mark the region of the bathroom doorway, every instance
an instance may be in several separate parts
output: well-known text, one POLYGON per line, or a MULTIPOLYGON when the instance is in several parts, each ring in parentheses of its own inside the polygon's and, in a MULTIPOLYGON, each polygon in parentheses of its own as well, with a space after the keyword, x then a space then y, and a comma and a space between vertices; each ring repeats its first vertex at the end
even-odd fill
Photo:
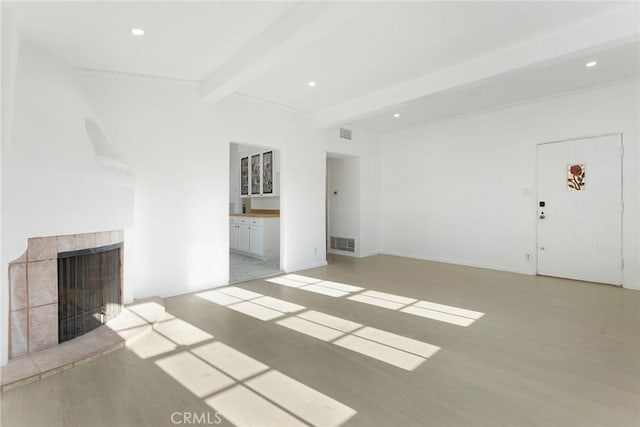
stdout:
POLYGON ((333 254, 359 257, 360 206, 360 157, 328 152, 326 162, 327 171, 326 176, 326 245, 328 254, 333 254))

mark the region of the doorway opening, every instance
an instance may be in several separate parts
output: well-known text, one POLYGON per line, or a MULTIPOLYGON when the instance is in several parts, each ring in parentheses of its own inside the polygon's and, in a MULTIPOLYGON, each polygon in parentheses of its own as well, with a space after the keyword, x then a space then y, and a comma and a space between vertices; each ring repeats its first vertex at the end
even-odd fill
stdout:
POLYGON ((537 234, 538 238, 537 261, 539 275, 562 277, 585 281, 621 285, 623 265, 622 250, 622 216, 623 210, 622 187, 622 136, 617 134, 541 144, 537 148, 537 175, 538 205, 537 234))
POLYGON ((229 228, 229 282, 234 283, 281 273, 280 246, 280 160, 279 151, 272 147, 235 143, 230 143, 229 228))
POLYGON ((332 261, 330 254, 352 256, 359 257, 360 250, 360 157, 328 152, 326 160, 326 236, 327 260, 332 261))

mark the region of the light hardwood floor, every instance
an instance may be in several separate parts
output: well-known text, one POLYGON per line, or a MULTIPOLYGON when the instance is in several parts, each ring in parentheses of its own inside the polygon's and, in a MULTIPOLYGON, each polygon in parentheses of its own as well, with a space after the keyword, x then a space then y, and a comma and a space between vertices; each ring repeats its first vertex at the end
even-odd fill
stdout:
POLYGON ((197 327, 209 337, 191 341, 183 328, 175 346, 143 358, 129 347, 41 381, 1 394, 1 426, 88 426, 171 425, 171 413, 221 410, 222 425, 287 425, 271 416, 264 405, 272 405, 289 417, 290 424, 317 425, 380 426, 632 426, 640 425, 640 292, 603 285, 552 278, 529 276, 388 256, 359 259, 331 256, 328 266, 300 272, 285 285, 259 279, 235 285, 234 289, 167 298, 165 310, 190 328, 197 327), (340 318, 340 325, 327 329, 296 317, 309 311, 340 318), (307 288, 302 281, 328 280, 362 288, 326 295, 342 285, 328 284, 307 288), (202 360, 209 362, 229 377, 214 388, 202 360), (208 360, 196 349, 204 344, 227 350, 208 360), (367 329, 374 338, 385 332, 385 347, 355 337, 367 329), (260 373, 240 376, 233 372, 240 366, 262 366, 260 373), (189 352, 189 369, 170 364, 189 352), (406 349, 413 354, 395 365, 393 359, 402 352, 393 347, 406 349), (250 389, 267 402, 260 407, 247 397, 250 389), (346 349, 348 340, 371 344, 346 349), (330 329, 338 338, 317 338, 330 329), (266 299, 242 292, 238 288, 271 297, 266 299), (311 324, 317 328, 305 333, 298 332, 311 324), (457 318, 468 321, 466 326, 454 323, 457 318), (354 329, 340 329, 343 325, 358 324, 354 329), (439 349, 431 354, 421 352, 426 348, 439 349), (395 295, 370 294, 366 291, 377 291, 395 295), (262 311, 252 311, 257 302, 262 311), (273 384, 265 380, 281 378, 273 384))

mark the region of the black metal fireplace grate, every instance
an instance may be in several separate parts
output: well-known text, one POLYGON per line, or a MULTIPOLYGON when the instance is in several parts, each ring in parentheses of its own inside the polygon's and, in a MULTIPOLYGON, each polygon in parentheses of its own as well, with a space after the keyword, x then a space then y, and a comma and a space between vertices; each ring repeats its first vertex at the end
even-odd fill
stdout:
POLYGON ((121 257, 122 243, 102 247, 62 253, 58 254, 58 343, 72 339, 100 326, 119 314, 122 306, 121 291, 121 257))

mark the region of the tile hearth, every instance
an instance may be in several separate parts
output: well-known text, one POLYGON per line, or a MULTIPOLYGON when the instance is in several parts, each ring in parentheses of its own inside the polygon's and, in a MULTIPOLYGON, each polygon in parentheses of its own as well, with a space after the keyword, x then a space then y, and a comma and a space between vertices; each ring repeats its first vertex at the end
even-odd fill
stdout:
POLYGON ((135 302, 124 309, 120 315, 108 323, 97 328, 79 337, 56 346, 43 350, 11 359, 8 364, 0 369, 0 390, 5 391, 43 379, 102 356, 118 349, 142 337, 152 330, 155 323, 163 319, 164 315, 164 301, 158 298, 151 298, 135 302))

